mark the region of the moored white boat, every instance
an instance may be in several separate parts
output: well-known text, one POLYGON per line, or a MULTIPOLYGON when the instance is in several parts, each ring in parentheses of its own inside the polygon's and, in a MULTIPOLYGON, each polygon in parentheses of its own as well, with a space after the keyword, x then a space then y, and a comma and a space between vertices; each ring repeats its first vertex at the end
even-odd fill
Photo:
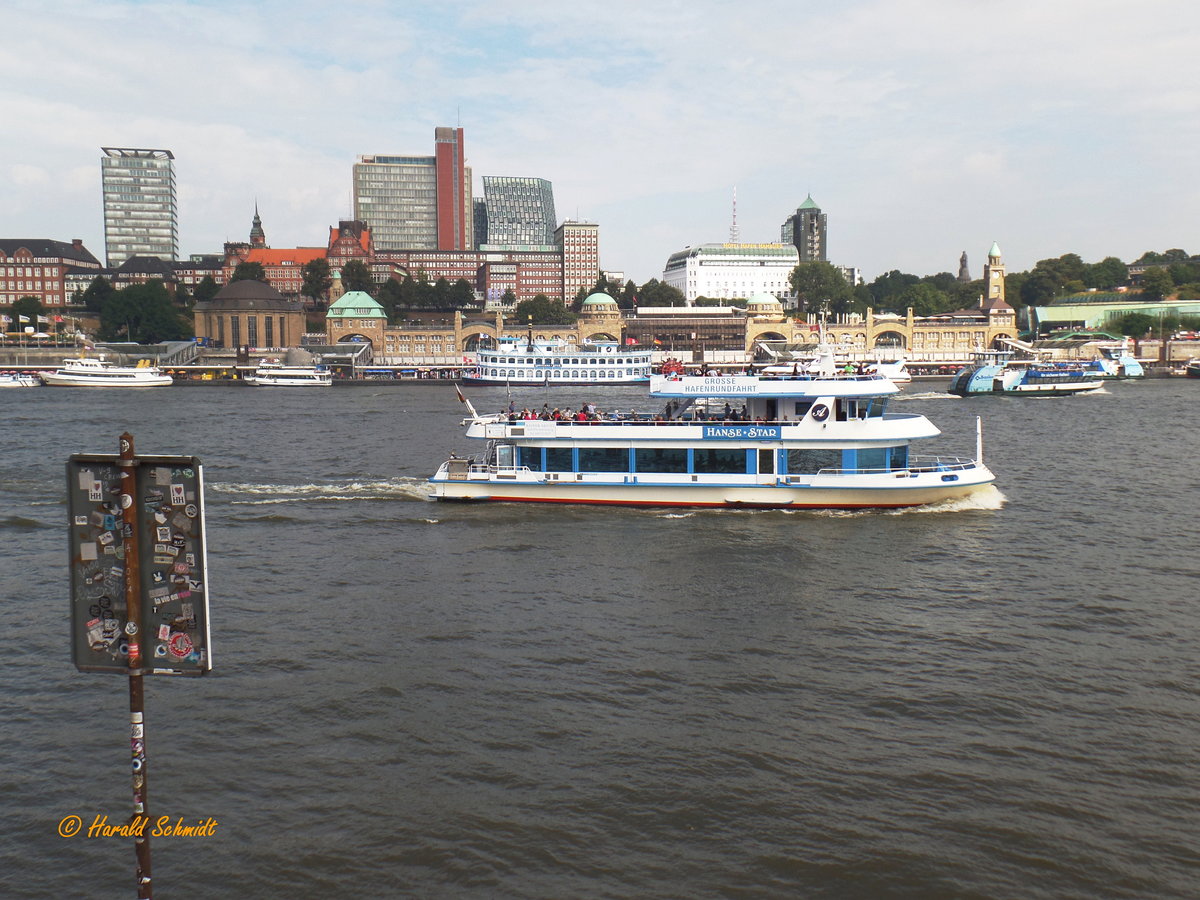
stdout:
POLYGON ((613 341, 585 342, 579 345, 503 336, 496 347, 476 350, 476 366, 463 374, 464 382, 479 384, 539 385, 546 384, 623 384, 648 382, 651 372, 651 350, 621 345, 613 341))
POLYGON ((17 388, 36 387, 41 386, 42 383, 38 375, 30 373, 21 373, 14 372, 10 373, 0 373, 0 388, 17 388))
POLYGON ((881 361, 868 364, 867 371, 881 375, 898 384, 911 383, 912 377, 908 370, 904 359, 887 362, 881 361))
POLYGON ((466 436, 488 442, 480 459, 450 457, 430 479, 433 497, 442 500, 509 501, 691 507, 818 508, 850 509, 908 507, 968 496, 991 486, 995 476, 983 463, 980 439, 975 460, 910 454, 910 443, 941 433, 924 415, 888 413, 888 398, 900 390, 891 380, 875 375, 834 374, 828 366, 824 371, 795 377, 749 375, 653 376, 650 395, 666 402, 660 413, 577 420, 523 420, 501 415, 480 416, 459 392, 469 411, 466 436))
MULTIPOLYGON (((862 374, 876 374, 881 375, 898 384, 910 383, 912 378, 903 359, 887 362, 853 362, 837 358, 835 365, 838 370, 849 373, 862 374)), ((814 359, 797 360, 790 363, 776 363, 765 366, 759 371, 764 375, 787 376, 796 376, 818 371, 828 364, 822 360, 822 355, 827 351, 823 344, 814 359)))
POLYGON ((42 374, 42 381, 49 386, 110 387, 158 387, 172 385, 173 379, 148 361, 144 361, 135 366, 119 366, 93 357, 65 358, 63 366, 51 373, 42 374))
POLYGON ((246 376, 244 380, 246 384, 262 387, 277 387, 330 386, 332 382, 332 372, 323 366, 292 366, 269 362, 264 362, 257 367, 253 375, 246 376))

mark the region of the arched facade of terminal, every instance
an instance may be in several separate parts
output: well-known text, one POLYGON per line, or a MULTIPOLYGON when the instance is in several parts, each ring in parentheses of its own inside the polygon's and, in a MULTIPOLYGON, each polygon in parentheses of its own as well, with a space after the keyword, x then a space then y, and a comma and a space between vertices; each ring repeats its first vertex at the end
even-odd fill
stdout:
MULTIPOLYGON (((657 351, 689 360, 743 364, 755 360, 764 346, 801 347, 816 344, 819 325, 815 315, 794 319, 774 295, 763 293, 749 298, 745 307, 642 307, 624 316, 612 296, 594 293, 583 302, 578 320, 570 326, 534 326, 504 317, 502 313, 445 313, 423 322, 389 326, 384 308, 364 292, 348 292, 337 299, 327 311, 325 336, 328 344, 369 343, 374 361, 381 364, 457 365, 469 361, 471 353, 484 342, 492 343, 501 335, 576 344, 599 339, 653 347, 657 351)), ((827 338, 851 355, 867 357, 905 356, 911 360, 965 359, 971 350, 998 346, 1003 340, 1017 338, 1016 314, 1004 299, 1004 269, 997 247, 993 246, 984 274, 987 293, 976 307, 930 317, 873 312, 826 321, 827 338)))

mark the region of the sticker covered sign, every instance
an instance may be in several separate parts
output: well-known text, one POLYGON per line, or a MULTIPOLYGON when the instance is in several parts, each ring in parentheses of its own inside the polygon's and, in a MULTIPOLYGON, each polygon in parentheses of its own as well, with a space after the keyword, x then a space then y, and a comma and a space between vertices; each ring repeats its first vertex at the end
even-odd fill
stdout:
POLYGON ((179 456, 136 456, 134 466, 122 466, 118 456, 72 455, 67 465, 71 584, 72 662, 82 671, 127 673, 131 646, 140 652, 144 674, 204 675, 212 669, 204 523, 203 474, 198 458, 179 456), (126 605, 126 572, 137 570, 140 628, 130 621, 126 605), (128 540, 124 509, 132 505, 136 512, 136 543, 128 540), (126 565, 126 547, 137 543, 137 566, 126 565))

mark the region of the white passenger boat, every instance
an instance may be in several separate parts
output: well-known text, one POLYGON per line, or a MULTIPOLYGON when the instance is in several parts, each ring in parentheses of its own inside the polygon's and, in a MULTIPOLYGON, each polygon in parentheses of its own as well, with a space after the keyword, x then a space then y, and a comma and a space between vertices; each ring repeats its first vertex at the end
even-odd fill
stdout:
POLYGON ((648 382, 651 372, 651 350, 622 346, 616 342, 585 342, 580 345, 535 340, 531 338, 501 337, 496 348, 476 350, 476 366, 463 374, 466 383, 527 385, 558 384, 623 384, 648 382))
POLYGON ((135 366, 119 366, 97 358, 80 357, 65 359, 62 367, 52 373, 46 373, 41 376, 44 383, 49 386, 116 387, 156 387, 172 385, 174 379, 144 359, 135 366))
POLYGON ((459 391, 471 415, 464 421, 467 436, 488 442, 480 459, 450 457, 430 480, 433 498, 443 500, 555 502, 690 507, 821 508, 855 509, 916 506, 974 494, 994 482, 994 475, 982 462, 982 441, 977 432, 976 460, 910 454, 910 443, 941 433, 923 415, 888 413, 888 398, 900 389, 884 376, 832 373, 832 358, 824 371, 797 376, 728 375, 653 376, 650 395, 666 403, 659 413, 565 420, 519 419, 502 415, 479 415, 459 391))
POLYGON ((15 388, 36 387, 41 386, 42 383, 38 375, 29 373, 0 373, 0 388, 15 388))
MULTIPOLYGON (((854 362, 838 360, 835 365, 840 371, 861 374, 879 374, 898 384, 910 383, 912 379, 911 374, 907 369, 905 359, 887 362, 854 362)), ((826 364, 819 353, 815 358, 808 360, 797 360, 791 363, 776 363, 764 367, 760 372, 765 375, 801 375, 819 371, 826 364)))
POLYGON ((1103 386, 1101 375, 1080 363, 1050 362, 1036 359, 1016 360, 1012 351, 974 351, 972 363, 959 371, 950 386, 949 391, 964 397, 985 394, 1002 394, 1022 396, 1064 396, 1097 390, 1103 386))
POLYGON ((906 361, 903 359, 887 362, 881 361, 867 364, 867 371, 872 373, 881 375, 898 384, 911 383, 912 377, 906 366, 906 361))
POLYGON ((1097 347, 1099 357, 1089 361, 1084 364, 1085 369, 1099 377, 1110 379, 1129 379, 1143 377, 1146 372, 1138 359, 1128 349, 1127 341, 1116 347, 1097 347))
POLYGON ((323 366, 292 366, 271 362, 264 362, 257 367, 253 375, 246 376, 244 380, 246 384, 263 387, 277 387, 330 386, 332 382, 332 372, 323 366))

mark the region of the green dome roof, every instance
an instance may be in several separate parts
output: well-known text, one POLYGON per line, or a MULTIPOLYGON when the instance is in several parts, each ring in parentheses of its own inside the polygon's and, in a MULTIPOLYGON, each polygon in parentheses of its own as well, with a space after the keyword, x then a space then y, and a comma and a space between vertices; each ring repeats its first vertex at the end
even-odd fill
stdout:
POLYGON ((386 314, 382 306, 367 293, 360 291, 352 291, 344 294, 330 306, 327 312, 327 318, 386 318, 386 314))
POLYGON ((582 306, 595 306, 603 304, 616 304, 616 300, 608 294, 603 292, 597 292, 588 296, 583 302, 582 306))
POLYGON ((991 249, 988 254, 988 258, 1001 258, 1001 252, 997 242, 994 242, 991 249))
POLYGON ((810 193, 808 194, 805 201, 800 205, 799 210, 814 209, 819 209, 820 207, 813 200, 810 193))

